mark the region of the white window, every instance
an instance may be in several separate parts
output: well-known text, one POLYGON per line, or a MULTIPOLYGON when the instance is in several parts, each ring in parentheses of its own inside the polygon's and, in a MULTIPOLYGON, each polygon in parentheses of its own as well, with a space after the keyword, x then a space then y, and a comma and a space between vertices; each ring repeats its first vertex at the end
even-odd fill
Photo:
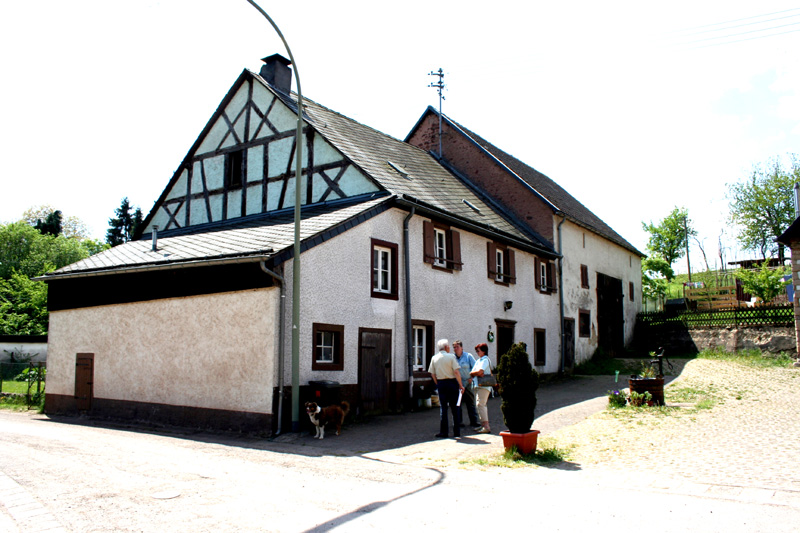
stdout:
POLYGON ((391 277, 392 275, 391 250, 387 248, 375 246, 373 249, 373 292, 377 292, 389 294, 392 290, 391 277))
POLYGON ((335 333, 331 331, 317 331, 317 336, 316 355, 317 353, 316 363, 334 363, 335 333))
POLYGON ((542 261, 539 265, 539 271, 540 283, 539 285, 543 291, 544 290, 549 287, 548 286, 547 271, 548 273, 548 263, 542 261))
POLYGON ((434 228, 434 245, 435 259, 433 264, 436 266, 445 267, 447 258, 446 249, 446 232, 438 228, 434 228))
POLYGON ((501 282, 505 281, 504 276, 505 271, 504 266, 504 254, 503 250, 498 249, 496 252, 496 281, 501 282))
POLYGON ((427 344, 426 339, 426 326, 413 326, 413 344, 412 348, 414 359, 414 371, 425 371, 425 362, 427 359, 426 348, 427 344))

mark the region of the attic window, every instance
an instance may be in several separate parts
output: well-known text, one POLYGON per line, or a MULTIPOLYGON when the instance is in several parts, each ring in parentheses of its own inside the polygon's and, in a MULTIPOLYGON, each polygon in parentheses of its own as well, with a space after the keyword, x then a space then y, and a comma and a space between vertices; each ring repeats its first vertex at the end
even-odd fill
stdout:
POLYGON ((402 166, 396 164, 391 161, 387 161, 388 164, 404 178, 410 180, 412 179, 402 166))
POLYGON ((237 151, 228 153, 225 157, 225 183, 228 189, 241 188, 243 183, 244 163, 244 150, 237 151))
POLYGON ((469 201, 465 199, 461 199, 463 200, 461 201, 477 213, 480 214, 481 214, 481 210, 469 201))

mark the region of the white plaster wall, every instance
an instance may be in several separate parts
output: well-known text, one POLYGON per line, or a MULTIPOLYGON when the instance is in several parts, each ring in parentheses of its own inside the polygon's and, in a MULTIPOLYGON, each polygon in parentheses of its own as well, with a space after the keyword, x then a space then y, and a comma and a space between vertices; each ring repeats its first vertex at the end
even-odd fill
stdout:
POLYGON ((584 228, 567 221, 562 226, 562 243, 564 260, 562 265, 564 308, 565 318, 575 318, 576 364, 589 359, 597 348, 597 272, 622 280, 624 325, 624 335, 626 346, 632 339, 636 316, 641 309, 641 260, 639 256, 584 228), (590 338, 581 338, 578 333, 578 313, 581 308, 591 310, 592 329, 590 338), (581 287, 580 265, 587 265, 589 273, 589 290, 581 287), (634 301, 629 300, 629 282, 634 282, 634 301))
MULTIPOLYGON (((407 380, 407 365, 403 249, 403 220, 407 213, 397 210, 390 210, 302 254, 301 262, 300 381, 303 386, 310 380, 333 380, 345 384, 356 384, 358 375, 358 327, 393 330, 393 381, 407 380), (371 237, 398 244, 399 300, 376 299, 370 296, 371 237), (314 322, 344 325, 344 371, 312 371, 312 326, 314 322)), ((559 338, 558 295, 544 295, 535 290, 533 282, 534 260, 532 255, 516 250, 517 283, 508 287, 496 284, 487 276, 486 249, 487 238, 460 231, 464 270, 452 273, 436 270, 423 261, 422 225, 424 218, 415 215, 410 223, 410 254, 412 297, 412 319, 435 321, 436 338, 461 339, 472 353, 474 344, 486 342, 489 326, 496 332, 495 319, 516 321, 515 340, 526 342, 533 361, 533 328, 544 328, 547 333, 547 366, 536 368, 542 372, 554 372, 558 370, 559 338), (503 303, 508 300, 515 302, 511 310, 503 311, 503 303)), ((286 323, 291 325, 292 261, 285 263, 287 295, 286 323)), ((284 378, 289 384, 291 377, 288 363, 284 378)), ((287 326, 285 342, 290 346, 290 330, 287 326)), ((495 361, 494 342, 490 346, 490 355, 495 361)))
POLYGON ((74 395, 75 361, 77 353, 94 353, 94 397, 101 398, 261 413, 271 413, 277 349, 276 341, 279 288, 263 289, 52 312, 50 316, 48 372, 48 393, 74 395))

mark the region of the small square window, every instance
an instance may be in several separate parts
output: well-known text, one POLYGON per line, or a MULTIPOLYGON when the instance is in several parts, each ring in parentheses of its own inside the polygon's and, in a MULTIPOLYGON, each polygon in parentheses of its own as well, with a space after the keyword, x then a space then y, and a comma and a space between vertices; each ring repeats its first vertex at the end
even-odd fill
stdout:
POLYGON ((244 150, 237 151, 228 153, 225 157, 225 183, 227 188, 230 189, 241 188, 243 184, 244 164, 244 150))
POLYGON ((433 267, 451 272, 462 269, 460 242, 460 233, 445 225, 425 220, 423 223, 423 258, 424 262, 432 264, 433 267))
POLYGON ((343 337, 344 327, 340 325, 314 323, 312 328, 313 332, 313 351, 312 370, 343 370, 343 337))
POLYGON ((507 285, 516 283, 515 270, 515 255, 514 250, 502 244, 491 242, 487 242, 487 269, 488 277, 499 284, 507 285))

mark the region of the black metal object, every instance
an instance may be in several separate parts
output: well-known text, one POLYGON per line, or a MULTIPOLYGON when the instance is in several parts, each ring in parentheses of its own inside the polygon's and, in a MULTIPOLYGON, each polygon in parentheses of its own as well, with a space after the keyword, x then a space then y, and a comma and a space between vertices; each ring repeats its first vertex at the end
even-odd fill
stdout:
POLYGON ((664 355, 665 349, 662 347, 658 347, 659 352, 655 354, 656 358, 649 361, 652 366, 657 369, 657 376, 663 377, 663 361, 667 360, 666 361, 670 369, 673 370, 673 366, 666 357, 665 359, 664 355))

